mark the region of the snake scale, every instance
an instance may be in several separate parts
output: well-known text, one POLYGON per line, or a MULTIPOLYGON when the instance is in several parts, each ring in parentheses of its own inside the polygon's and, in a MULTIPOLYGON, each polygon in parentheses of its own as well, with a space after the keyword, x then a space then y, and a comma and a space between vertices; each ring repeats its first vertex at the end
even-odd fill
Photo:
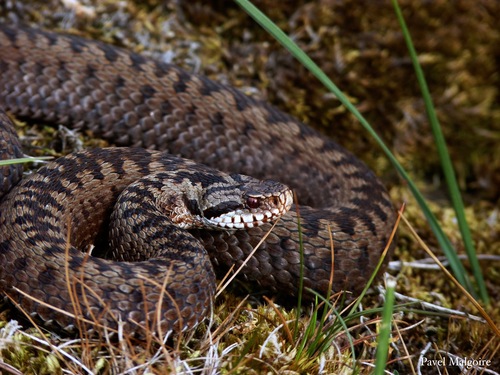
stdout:
MULTIPOLYGON (((395 220, 395 211, 384 186, 367 166, 345 149, 289 115, 264 102, 250 98, 234 88, 153 59, 96 41, 19 26, 0 25, 0 108, 22 118, 38 119, 90 132, 120 147, 71 155, 53 162, 9 192, 0 205, 0 289, 33 315, 69 330, 76 325, 75 319, 63 313, 77 311, 81 316, 116 329, 119 318, 131 332, 141 325, 160 326, 163 330, 193 327, 207 313, 214 288, 213 266, 220 273, 234 265, 238 267, 271 227, 270 223, 242 230, 189 230, 190 234, 206 248, 210 263, 172 249, 173 255, 181 264, 180 270, 171 270, 172 282, 163 296, 160 288, 165 276, 155 275, 158 259, 140 255, 137 262, 87 257, 84 253, 92 243, 99 243, 108 224, 109 207, 132 177, 142 177, 150 171, 169 167, 165 160, 179 156, 228 173, 240 173, 260 179, 272 179, 292 187, 300 205, 293 205, 250 259, 239 276, 271 293, 292 296, 298 295, 301 271, 305 286, 325 295, 329 289, 359 292, 366 284, 388 242, 395 220), (180 307, 165 302, 173 293, 180 307), (56 189, 47 191, 48 180, 55 181, 56 189), (75 286, 67 281, 76 279, 84 283, 75 286), (38 202, 26 210, 27 201, 38 202), (66 244, 68 236, 72 242, 69 251, 66 244), (57 307, 64 312, 51 309, 47 304, 57 307)), ((1 130, 2 144, 10 157, 20 156, 13 130, 1 130)), ((18 170, 9 168, 4 181, 19 174, 18 170)), ((182 166, 204 167, 182 159, 182 166)))

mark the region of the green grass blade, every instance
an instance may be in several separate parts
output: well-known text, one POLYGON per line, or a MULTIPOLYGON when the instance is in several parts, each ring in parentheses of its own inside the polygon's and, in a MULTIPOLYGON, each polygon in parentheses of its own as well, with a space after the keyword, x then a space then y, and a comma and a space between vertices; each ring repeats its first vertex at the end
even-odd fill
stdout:
POLYGON ((475 251, 470 230, 465 217, 464 206, 447 147, 425 78, 423 71, 419 63, 417 54, 397 0, 392 0, 395 11, 406 42, 423 98, 439 156, 448 188, 451 201, 454 208, 464 244, 479 291, 481 299, 487 304, 489 304, 489 297, 486 288, 482 272, 475 251))
POLYGON ((396 283, 392 280, 388 280, 387 285, 385 299, 380 330, 377 341, 377 346, 375 362, 375 375, 383 375, 385 370, 389 347, 392 322, 392 317, 394 306, 395 295, 394 294, 396 283))
POLYGON ((5 160, 1 160, 0 162, 0 166, 7 165, 17 164, 22 163, 36 162, 53 159, 53 157, 49 156, 45 156, 47 157, 35 157, 37 158, 30 157, 11 159, 5 160))
POLYGON ((411 191, 421 208, 442 249, 449 261, 455 277, 472 295, 476 294, 471 282, 451 243, 442 230, 436 218, 427 205, 424 198, 399 162, 357 109, 338 88, 314 62, 280 29, 266 16, 252 4, 247 0, 235 0, 239 5, 280 43, 315 76, 320 80, 325 87, 335 95, 341 102, 358 120, 366 130, 376 141, 390 160, 400 175, 408 184, 411 191))
POLYGON ((294 331, 294 337, 296 338, 299 332, 299 318, 301 314, 302 306, 302 299, 304 284, 304 251, 303 244, 301 223, 300 216, 300 212, 298 204, 296 204, 297 210, 297 217, 298 237, 299 243, 300 265, 299 286, 297 302, 297 317, 295 322, 294 331))

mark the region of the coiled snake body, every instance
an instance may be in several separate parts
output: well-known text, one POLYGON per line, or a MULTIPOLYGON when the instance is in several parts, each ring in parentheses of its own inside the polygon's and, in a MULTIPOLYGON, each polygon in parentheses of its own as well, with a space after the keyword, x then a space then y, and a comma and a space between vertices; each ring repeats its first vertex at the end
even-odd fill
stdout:
MULTIPOLYGON (((37 118, 79 129, 87 129, 119 146, 130 146, 165 151, 229 173, 240 173, 262 179, 277 180, 293 188, 298 197, 299 207, 292 206, 243 269, 242 277, 273 293, 297 296, 302 267, 304 286, 324 294, 329 288, 359 292, 373 271, 388 240, 395 221, 394 210, 384 186, 362 162, 340 146, 288 115, 263 102, 247 97, 235 89, 154 60, 98 42, 31 29, 1 25, 0 30, 0 108, 22 117, 37 118), (297 211, 300 215, 302 240, 300 244, 297 211), (331 236, 334 246, 332 269, 331 236), (303 246, 303 265, 299 252, 303 246)), ((50 164, 4 197, 0 206, 0 289, 33 314, 67 328, 75 324, 73 318, 49 308, 48 304, 115 328, 119 317, 132 332, 140 325, 159 325, 164 329, 175 329, 181 315, 183 328, 194 326, 205 313, 213 292, 214 275, 209 262, 176 250, 175 242, 169 253, 182 264, 181 269, 170 270, 173 279, 165 294, 161 292, 164 277, 151 276, 159 260, 138 254, 137 263, 88 257, 80 251, 102 240, 111 203, 131 179, 167 167, 172 156, 135 148, 114 148, 68 156, 50 164), (181 303, 180 310, 173 304, 156 306, 160 299, 169 301, 171 293, 181 303), (66 238, 71 239, 72 249, 66 250, 66 238), (20 292, 24 292, 37 299, 31 299, 20 292)), ((270 228, 269 223, 257 227, 233 231, 208 231, 195 229, 191 233, 202 243, 215 267, 222 270, 239 265, 270 228)), ((0 135, 8 156, 20 156, 12 130, 2 129, 0 135)), ((182 159, 179 163, 188 170, 204 167, 182 159)), ((16 176, 20 171, 9 169, 16 176)))

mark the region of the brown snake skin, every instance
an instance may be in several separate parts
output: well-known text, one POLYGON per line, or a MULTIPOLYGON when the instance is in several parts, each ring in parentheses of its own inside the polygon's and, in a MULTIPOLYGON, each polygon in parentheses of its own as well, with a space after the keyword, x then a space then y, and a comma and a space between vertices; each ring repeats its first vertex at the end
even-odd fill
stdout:
MULTIPOLYGON (((395 220, 395 212, 383 185, 363 163, 343 148, 292 117, 263 102, 250 98, 233 88, 187 72, 175 66, 166 64, 98 42, 33 29, 0 25, 0 107, 21 118, 32 118, 80 129, 87 129, 118 146, 133 146, 166 151, 227 172, 236 172, 262 179, 275 179, 293 188, 298 197, 304 256, 303 270, 304 286, 325 294, 329 288, 332 258, 329 227, 334 240, 333 291, 346 290, 357 293, 364 287, 389 239, 395 220)), ((53 238, 67 238, 66 230, 55 237, 53 231, 67 227, 65 220, 70 222, 72 244, 81 249, 98 240, 109 199, 100 198, 104 207, 95 210, 96 222, 87 222, 87 211, 72 218, 72 209, 63 206, 61 194, 45 192, 43 183, 38 182, 29 187, 34 200, 50 203, 28 213, 34 216, 47 215, 46 219, 20 233, 20 227, 13 224, 20 221, 21 205, 12 191, 0 206, 0 289, 45 321, 54 321, 63 328, 74 324, 74 320, 20 295, 13 287, 19 288, 39 299, 68 311, 74 311, 65 276, 67 272, 86 281, 98 296, 81 306, 85 318, 100 317, 103 324, 116 328, 116 323, 101 306, 100 298, 127 323, 127 329, 135 330, 129 320, 154 325, 151 310, 146 314, 144 304, 137 289, 139 275, 147 275, 149 264, 117 263, 93 257, 86 258, 73 247, 65 260, 65 243, 53 242, 53 238), (64 210, 71 213, 69 218, 58 214, 64 210), (14 235, 23 239, 14 242, 14 235)), ((242 271, 241 277, 270 292, 293 296, 297 295, 301 270, 297 208, 293 205, 242 271)), ((156 154, 146 151, 118 149, 97 160, 73 163, 78 170, 70 193, 95 204, 95 186, 89 186, 90 176, 99 173, 107 177, 149 168, 156 154)), ((192 231, 205 247, 216 270, 223 272, 233 265, 239 266, 248 254, 270 228, 269 223, 259 227, 235 232, 192 231)), ((207 309, 201 299, 188 305, 182 312, 185 327, 193 327, 207 309)), ((177 310, 167 309, 160 314, 163 329, 175 328, 177 310)), ((200 289, 211 288, 210 266, 198 279, 200 289)), ((113 197, 120 188, 108 182, 99 186, 99 191, 113 197)), ((188 295, 194 300, 201 294, 188 295)), ((179 294, 189 293, 181 288, 179 294)))

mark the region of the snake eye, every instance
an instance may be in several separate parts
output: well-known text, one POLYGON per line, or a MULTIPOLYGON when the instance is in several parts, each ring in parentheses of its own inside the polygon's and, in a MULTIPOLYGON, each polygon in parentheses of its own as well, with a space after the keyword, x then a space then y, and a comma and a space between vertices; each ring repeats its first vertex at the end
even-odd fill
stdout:
POLYGON ((253 209, 258 208, 260 205, 260 200, 257 198, 253 197, 249 197, 248 199, 247 197, 246 203, 247 207, 253 209))

